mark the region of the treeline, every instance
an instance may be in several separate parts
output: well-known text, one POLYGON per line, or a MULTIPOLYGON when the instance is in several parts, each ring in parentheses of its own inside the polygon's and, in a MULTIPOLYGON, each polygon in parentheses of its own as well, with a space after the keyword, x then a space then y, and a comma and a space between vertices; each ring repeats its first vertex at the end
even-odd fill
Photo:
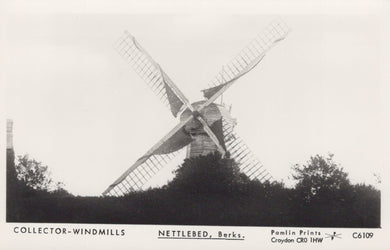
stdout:
POLYGON ((122 197, 75 197, 66 192, 50 192, 28 188, 16 178, 16 173, 12 173, 12 160, 7 161, 7 222, 40 222, 85 223, 142 224, 199 225, 259 226, 330 227, 380 227, 380 191, 371 186, 360 184, 351 185, 346 175, 333 161, 331 156, 327 158, 319 156, 311 158, 307 165, 295 166, 297 185, 293 188, 286 188, 281 182, 263 183, 250 180, 240 172, 233 160, 215 155, 187 159, 177 171, 174 179, 164 187, 131 193, 122 197), (10 189, 12 185, 23 185, 23 188, 10 189))

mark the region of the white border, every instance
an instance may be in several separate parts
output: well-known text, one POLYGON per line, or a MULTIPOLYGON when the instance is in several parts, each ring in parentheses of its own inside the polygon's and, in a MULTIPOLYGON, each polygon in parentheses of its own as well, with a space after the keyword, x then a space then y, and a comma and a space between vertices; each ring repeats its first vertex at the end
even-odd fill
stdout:
MULTIPOLYGON (((278 228, 266 227, 230 227, 136 225, 61 224, 19 223, 5 223, 5 181, 1 181, 1 208, 2 221, 0 229, 1 240, 0 249, 73 249, 89 248, 98 249, 114 248, 119 249, 140 248, 177 249, 181 248, 190 249, 197 249, 210 246, 217 249, 236 248, 254 249, 288 247, 307 247, 332 248, 377 249, 386 248, 387 244, 386 237, 389 233, 388 228, 388 204, 387 199, 389 187, 387 173, 382 179, 382 229, 368 229, 310 228, 310 230, 326 233, 335 231, 342 234, 342 239, 333 241, 327 240, 326 243, 314 245, 308 244, 286 244, 282 245, 270 243, 270 231, 278 228), (124 229, 126 233, 124 237, 114 236, 110 237, 94 236, 19 234, 13 232, 15 226, 38 227, 63 227, 71 229, 81 227, 124 229), (238 232, 245 235, 245 240, 240 242, 224 241, 190 240, 161 240, 157 239, 158 230, 173 229, 181 230, 205 230, 213 233, 220 230, 238 232), (352 232, 374 232, 375 237, 371 240, 352 239, 352 232)), ((389 25, 390 2, 377 0, 369 1, 362 0, 348 1, 315 1, 311 0, 303 1, 241 1, 237 0, 193 1, 156 0, 140 1, 77 1, 73 0, 63 1, 18 1, 0 1, 0 30, 6 25, 7 17, 11 16, 16 13, 48 13, 57 14, 66 13, 127 13, 131 14, 140 13, 217 13, 284 14, 324 14, 363 15, 376 15, 381 17, 385 25, 389 25)), ((382 64, 382 75, 384 95, 388 93, 389 72, 389 50, 386 44, 390 44, 389 33, 384 33, 382 38, 385 49, 382 64)), ((0 134, 1 148, 5 150, 5 119, 4 115, 6 94, 3 75, 0 73, 0 109, 1 119, 0 134)), ((3 168, 0 172, 1 180, 5 180, 5 151, 0 155, 3 168)), ((0 66, 6 62, 6 58, 1 58, 1 45, 0 47, 0 66)), ((1 42, 7 39, 4 34, 0 33, 1 42)), ((385 133, 386 139, 390 139, 388 130, 385 133)), ((390 110, 387 101, 384 105, 390 110)), ((289 228, 293 230, 300 230, 300 228, 289 228)), ((390 125, 388 118, 385 125, 390 125)), ((387 157, 385 163, 389 163, 387 157)), ((386 154, 390 155, 387 149, 386 154)))

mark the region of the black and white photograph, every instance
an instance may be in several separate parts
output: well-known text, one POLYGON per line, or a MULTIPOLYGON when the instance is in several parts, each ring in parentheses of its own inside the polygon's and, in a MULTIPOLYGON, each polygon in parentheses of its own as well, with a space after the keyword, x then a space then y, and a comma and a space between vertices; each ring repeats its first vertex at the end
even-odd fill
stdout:
POLYGON ((97 249, 116 248, 169 249, 189 247, 196 249, 200 247, 257 249, 261 248, 298 247, 385 249, 386 205, 386 148, 389 120, 386 115, 388 84, 386 69, 388 62, 389 23, 385 14, 390 4, 379 1, 346 1, 311 4, 284 4, 229 1, 225 3, 212 1, 179 3, 150 1, 81 3, 52 5, 45 1, 22 2, 21 6, 5 0, 1 28, 1 102, 3 146, 2 189, 3 220, 1 230, 6 236, 5 249, 23 249, 27 244, 37 249, 81 249, 90 245, 97 249))

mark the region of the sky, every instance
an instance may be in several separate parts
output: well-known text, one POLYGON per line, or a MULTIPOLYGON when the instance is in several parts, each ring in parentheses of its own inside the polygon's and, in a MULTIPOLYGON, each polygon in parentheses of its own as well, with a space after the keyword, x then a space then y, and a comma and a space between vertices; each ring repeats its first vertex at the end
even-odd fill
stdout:
MULTIPOLYGON (((291 167, 295 164, 304 164, 314 155, 334 154, 334 159, 349 175, 352 182, 376 184, 375 174, 384 174, 384 93, 382 72, 383 52, 383 31, 385 27, 379 16, 367 13, 347 15, 341 13, 316 15, 310 14, 284 14, 273 15, 196 13, 190 14, 167 13, 163 14, 84 14, 76 13, 56 14, 50 13, 40 14, 28 13, 9 16, 5 28, 5 43, 7 62, 5 69, 6 117, 14 121, 14 147, 17 155, 25 154, 48 165, 54 179, 65 183, 67 190, 76 195, 99 195, 123 172, 178 123, 149 88, 115 51, 113 45, 125 30, 129 31, 159 64, 191 101, 197 101, 202 98, 200 90, 207 87, 223 65, 227 63, 271 21, 277 17, 282 18, 292 30, 286 39, 271 50, 257 67, 234 84, 224 95, 224 102, 232 105, 232 115, 238 122, 236 130, 275 179, 291 184, 291 167)), ((162 184, 169 178, 172 169, 167 168, 158 178, 162 184)))

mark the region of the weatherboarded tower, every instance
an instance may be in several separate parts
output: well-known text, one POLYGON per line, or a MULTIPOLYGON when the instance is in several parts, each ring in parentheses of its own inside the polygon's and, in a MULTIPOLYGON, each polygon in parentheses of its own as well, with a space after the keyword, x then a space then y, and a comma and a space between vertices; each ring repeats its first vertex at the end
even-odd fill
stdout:
MULTIPOLYGON (((193 119, 184 126, 184 130, 191 136, 193 140, 187 147, 187 158, 194 157, 201 155, 206 155, 214 152, 219 150, 217 146, 204 129, 203 125, 198 119, 193 119)), ((222 124, 221 119, 223 118, 222 113, 220 109, 225 109, 224 106, 212 103, 200 111, 198 115, 204 119, 214 133, 219 142, 222 147, 226 150, 226 149, 222 132, 222 124)), ((193 113, 188 109, 181 114, 180 118, 181 122, 189 117, 193 116, 193 113)), ((199 108, 206 101, 202 101, 191 104, 195 109, 199 108)))

